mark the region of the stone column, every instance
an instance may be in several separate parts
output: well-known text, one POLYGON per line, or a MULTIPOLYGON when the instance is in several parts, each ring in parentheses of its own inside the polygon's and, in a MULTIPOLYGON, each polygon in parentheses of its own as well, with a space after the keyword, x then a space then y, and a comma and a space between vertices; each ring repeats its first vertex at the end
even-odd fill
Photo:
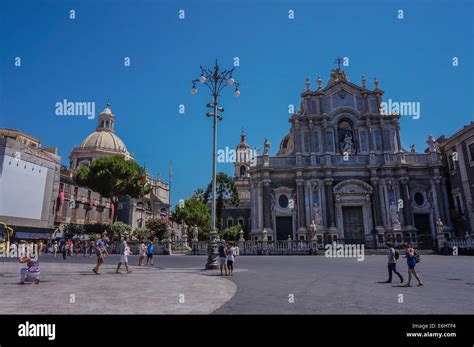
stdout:
POLYGON ((397 152, 402 152, 402 149, 400 135, 400 126, 398 120, 395 129, 396 133, 397 147, 397 152))
POLYGON ((328 226, 330 228, 335 228, 335 217, 334 208, 333 197, 332 184, 334 180, 334 179, 330 178, 326 178, 324 181, 326 186, 325 188, 326 194, 326 210, 327 214, 328 226))
POLYGON ((297 196, 298 218, 298 232, 305 231, 306 233, 305 210, 305 202, 304 183, 304 179, 298 179, 296 180, 297 186, 297 196))
POLYGON ((301 155, 302 150, 301 145, 301 135, 300 126, 298 122, 296 120, 294 125, 295 131, 295 140, 296 154, 297 156, 301 155))
POLYGON ((312 212, 312 199, 313 201, 312 194, 312 183, 310 180, 306 180, 308 181, 305 181, 305 211, 306 225, 308 229, 312 222, 312 217, 313 219, 312 212))
POLYGON ((270 179, 266 179, 264 180, 263 181, 263 199, 262 203, 263 207, 263 228, 267 230, 267 232, 271 232, 271 198, 270 185, 271 181, 270 179))
POLYGON ((447 223, 445 212, 445 209, 441 187, 441 176, 438 175, 434 177, 434 181, 436 190, 437 200, 439 212, 440 217, 444 225, 445 224, 447 223))
POLYGON ((262 231, 263 229, 263 195, 262 182, 260 181, 259 180, 257 189, 258 203, 258 210, 257 227, 258 231, 262 231))
POLYGON ((448 226, 452 227, 452 222, 450 213, 449 208, 449 202, 447 188, 446 183, 446 179, 444 176, 441 180, 441 185, 444 202, 446 219, 447 219, 447 222, 448 226))
POLYGON ((408 182, 409 178, 406 176, 400 178, 401 189, 401 193, 403 201, 403 209, 405 225, 407 227, 412 228, 414 224, 413 220, 413 216, 410 195, 409 191, 408 182))
POLYGON ((251 193, 250 191, 251 197, 251 232, 257 230, 257 214, 258 204, 256 192, 257 183, 255 182, 251 182, 251 193))
POLYGON ((439 206, 437 202, 438 200, 437 193, 438 195, 436 188, 435 181, 436 180, 432 179, 430 181, 431 186, 432 202, 434 210, 434 213, 435 221, 437 221, 439 217, 440 218, 439 206))
POLYGON ((375 224, 375 228, 378 229, 382 228, 383 223, 382 220, 382 212, 380 200, 379 178, 377 177, 373 177, 371 178, 373 190, 372 196, 373 198, 373 211, 375 224))

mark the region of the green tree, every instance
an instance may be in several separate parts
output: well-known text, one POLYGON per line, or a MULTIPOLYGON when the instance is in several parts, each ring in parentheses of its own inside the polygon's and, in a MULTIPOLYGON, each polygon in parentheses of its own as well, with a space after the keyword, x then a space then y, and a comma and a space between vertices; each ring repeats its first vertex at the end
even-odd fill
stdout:
POLYGON ((238 241, 240 236, 239 235, 240 229, 241 231, 241 226, 240 224, 236 224, 223 230, 222 233, 223 238, 228 241, 238 241))
POLYGON ((149 218, 145 223, 146 228, 151 231, 150 232, 150 236, 158 239, 159 240, 163 240, 165 234, 167 230, 167 222, 159 218, 149 218))
MULTIPOLYGON (((221 171, 216 177, 216 226, 219 231, 222 227, 222 211, 225 206, 238 206, 240 203, 237 190, 234 181, 231 177, 221 171)), ((212 197, 212 181, 208 186, 206 191, 204 195, 204 201, 207 203, 212 197)))
POLYGON ((134 238, 135 238, 138 240, 143 240, 147 239, 152 236, 152 233, 150 229, 146 228, 136 228, 133 232, 132 234, 134 238))
POLYGON ((132 228, 130 225, 120 222, 116 222, 109 226, 108 231, 108 235, 110 240, 112 241, 117 240, 121 240, 121 239, 125 233, 129 234, 130 236, 132 228))
POLYGON ((207 236, 210 230, 211 216, 207 205, 204 201, 197 198, 190 198, 184 202, 184 206, 180 207, 176 204, 175 210, 172 214, 171 219, 177 223, 186 223, 188 227, 186 231, 189 237, 189 229, 195 224, 199 229, 199 237, 204 240, 207 236))
POLYGON ((79 236, 84 234, 84 229, 83 225, 75 224, 65 224, 63 230, 63 234, 65 239, 71 239, 76 236, 79 236))
POLYGON ((101 223, 95 223, 93 224, 84 224, 83 229, 84 227, 84 234, 86 234, 90 236, 93 235, 101 234, 107 231, 109 227, 109 225, 101 223))
MULTIPOLYGON (((105 157, 94 160, 90 166, 81 165, 75 174, 73 178, 76 183, 81 186, 85 186, 99 193, 103 196, 110 199, 112 204, 116 205, 119 197, 128 195, 133 198, 140 198, 147 194, 151 191, 151 186, 145 181, 146 173, 134 160, 127 160, 121 156, 117 156, 105 157)), ((112 216, 113 220, 115 220, 115 216, 112 216)))
POLYGON ((195 198, 203 201, 205 200, 205 196, 206 192, 201 188, 199 188, 195 190, 192 195, 191 198, 195 198))

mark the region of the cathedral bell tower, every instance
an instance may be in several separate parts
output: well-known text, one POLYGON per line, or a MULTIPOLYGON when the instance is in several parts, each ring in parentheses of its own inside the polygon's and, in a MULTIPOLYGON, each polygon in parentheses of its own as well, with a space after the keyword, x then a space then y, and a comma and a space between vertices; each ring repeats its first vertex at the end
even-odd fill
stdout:
POLYGON ((249 145, 246 142, 246 135, 243 129, 242 131, 240 141, 236 148, 236 159, 234 165, 234 180, 237 191, 239 196, 240 202, 240 206, 250 206, 250 177, 249 172, 252 161, 257 159, 252 157, 252 152, 249 145))

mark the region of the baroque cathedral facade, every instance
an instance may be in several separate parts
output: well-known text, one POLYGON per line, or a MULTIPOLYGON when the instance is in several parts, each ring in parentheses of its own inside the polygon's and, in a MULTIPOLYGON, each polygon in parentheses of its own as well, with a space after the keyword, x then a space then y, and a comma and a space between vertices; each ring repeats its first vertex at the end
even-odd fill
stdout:
POLYGON ((364 76, 359 85, 349 81, 348 76, 338 67, 331 71, 330 78, 324 87, 319 76, 316 89, 311 90, 309 80, 306 81, 299 110, 289 117, 290 129, 282 140, 276 156, 270 156, 270 142, 265 140, 263 153, 254 158, 243 133, 236 150, 235 181, 242 204, 238 207, 228 207, 223 212, 223 226, 240 223, 250 240, 316 240, 321 243, 342 240, 347 243, 379 244, 389 240, 412 240, 423 234, 435 235, 439 218, 443 223, 443 232, 449 233, 452 227, 449 212, 446 181, 442 174, 442 159, 433 137, 429 136, 427 141, 428 149, 420 154, 413 148, 409 151, 402 148, 400 138, 400 114, 385 114, 380 108, 384 92, 379 87, 375 78, 372 90, 368 88, 364 76))

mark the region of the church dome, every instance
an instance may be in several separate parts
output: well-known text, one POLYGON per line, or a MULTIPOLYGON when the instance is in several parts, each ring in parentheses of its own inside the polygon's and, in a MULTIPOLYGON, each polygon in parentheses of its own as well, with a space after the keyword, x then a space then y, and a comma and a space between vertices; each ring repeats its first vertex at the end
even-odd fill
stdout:
POLYGON ((115 133, 108 131, 95 131, 86 137, 82 143, 81 142, 80 148, 87 149, 85 148, 95 149, 95 148, 99 149, 103 149, 118 152, 128 152, 124 143, 115 133))
POLYGON ((115 133, 114 129, 115 117, 111 110, 108 102, 105 108, 99 115, 98 120, 98 126, 96 131, 87 136, 83 141, 80 146, 81 149, 101 149, 109 151, 124 153, 128 152, 124 143, 115 133))

